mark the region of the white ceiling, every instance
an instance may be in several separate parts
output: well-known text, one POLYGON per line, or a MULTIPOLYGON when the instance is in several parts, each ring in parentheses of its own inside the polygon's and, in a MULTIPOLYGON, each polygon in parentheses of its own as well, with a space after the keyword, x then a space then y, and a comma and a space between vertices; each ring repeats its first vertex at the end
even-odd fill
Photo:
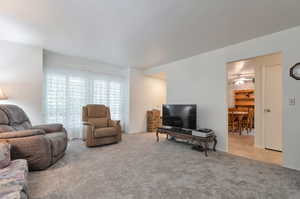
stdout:
POLYGON ((70 55, 95 59, 121 66, 148 67, 163 64, 236 43, 292 27, 300 25, 300 0, 188 0, 0 0, 0 39, 22 42, 41 46, 46 49, 70 55))
POLYGON ((245 76, 253 78, 255 77, 255 63, 254 59, 247 59, 249 60, 245 60, 234 62, 230 62, 232 63, 227 64, 228 75, 228 79, 235 79, 239 76, 245 76))

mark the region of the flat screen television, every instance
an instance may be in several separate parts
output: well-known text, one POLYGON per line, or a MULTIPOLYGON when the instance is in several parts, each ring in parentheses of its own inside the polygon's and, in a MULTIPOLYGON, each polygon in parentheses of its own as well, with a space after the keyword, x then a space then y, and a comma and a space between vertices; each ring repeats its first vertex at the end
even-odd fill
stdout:
POLYGON ((197 127, 197 108, 196 104, 165 104, 167 105, 163 105, 163 115, 162 113, 163 126, 167 126, 180 128, 189 129, 196 129, 197 127))

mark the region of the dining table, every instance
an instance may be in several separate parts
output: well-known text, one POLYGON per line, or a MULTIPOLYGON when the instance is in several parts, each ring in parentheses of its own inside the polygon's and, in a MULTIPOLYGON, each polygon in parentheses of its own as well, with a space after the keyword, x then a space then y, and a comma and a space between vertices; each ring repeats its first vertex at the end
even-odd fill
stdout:
POLYGON ((245 111, 240 111, 236 110, 238 111, 228 111, 228 114, 232 117, 230 117, 232 120, 232 122, 237 121, 238 121, 238 125, 236 130, 235 128, 234 131, 239 133, 241 136, 242 132, 242 122, 244 118, 247 118, 249 113, 245 111))

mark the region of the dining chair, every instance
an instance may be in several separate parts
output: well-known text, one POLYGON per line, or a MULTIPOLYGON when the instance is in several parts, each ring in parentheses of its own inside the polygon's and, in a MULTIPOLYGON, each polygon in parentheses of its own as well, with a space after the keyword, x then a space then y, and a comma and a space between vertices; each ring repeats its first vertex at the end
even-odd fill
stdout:
POLYGON ((250 131, 251 132, 254 128, 254 110, 252 109, 250 109, 248 113, 247 124, 247 132, 250 131))
POLYGON ((237 110, 234 108, 228 108, 228 131, 230 132, 234 132, 238 131, 239 127, 238 122, 238 118, 236 117, 237 116, 232 113, 237 110))

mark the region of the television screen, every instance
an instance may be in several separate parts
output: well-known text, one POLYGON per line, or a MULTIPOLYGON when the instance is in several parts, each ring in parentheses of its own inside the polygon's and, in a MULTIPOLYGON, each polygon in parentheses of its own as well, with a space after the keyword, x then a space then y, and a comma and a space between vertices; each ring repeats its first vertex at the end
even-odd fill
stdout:
POLYGON ((165 104, 167 105, 163 105, 163 125, 166 126, 176 127, 180 128, 191 129, 196 129, 197 127, 196 122, 197 124, 197 108, 195 104, 184 105, 176 104, 165 104))

